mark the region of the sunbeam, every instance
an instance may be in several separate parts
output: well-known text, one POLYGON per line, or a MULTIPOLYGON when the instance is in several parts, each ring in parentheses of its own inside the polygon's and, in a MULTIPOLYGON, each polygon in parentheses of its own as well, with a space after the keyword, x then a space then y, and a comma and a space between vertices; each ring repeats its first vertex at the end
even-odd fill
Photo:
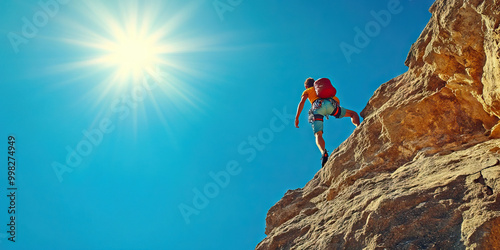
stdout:
MULTIPOLYGON (((190 81, 207 75, 198 62, 194 63, 184 60, 188 58, 195 58, 196 53, 215 51, 219 41, 216 36, 200 37, 199 33, 189 29, 185 22, 191 18, 197 10, 200 4, 188 3, 181 9, 177 8, 169 15, 168 11, 174 8, 167 8, 163 2, 153 1, 146 5, 140 4, 135 0, 117 2, 119 7, 110 8, 107 2, 83 2, 78 5, 77 12, 85 18, 92 17, 88 22, 75 22, 73 18, 67 18, 64 22, 66 32, 65 36, 56 39, 64 45, 74 54, 73 59, 51 67, 50 71, 58 73, 73 71, 79 72, 78 82, 82 82, 81 78, 91 76, 100 82, 93 82, 85 96, 94 98, 96 102, 89 108, 107 110, 103 112, 97 111, 96 122, 103 116, 113 115, 111 107, 116 100, 120 100, 142 86, 146 79, 154 81, 158 88, 153 92, 147 90, 148 101, 157 112, 162 123, 167 122, 168 114, 159 115, 171 108, 192 112, 203 113, 201 106, 204 102, 204 95, 191 86, 190 81), (187 53, 190 57, 183 57, 187 53)), ((132 124, 137 124, 137 118, 147 123, 144 107, 134 106, 131 114, 132 124)), ((70 79, 65 82, 72 83, 76 82, 70 79)), ((164 124, 166 129, 169 124, 164 124)))

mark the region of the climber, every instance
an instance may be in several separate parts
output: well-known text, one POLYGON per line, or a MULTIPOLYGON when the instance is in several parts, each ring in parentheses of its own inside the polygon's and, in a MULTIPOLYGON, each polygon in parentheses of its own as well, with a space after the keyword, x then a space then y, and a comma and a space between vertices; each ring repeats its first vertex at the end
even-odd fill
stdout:
MULTIPOLYGON (((336 92, 328 79, 324 78, 319 79, 316 81, 312 78, 307 78, 304 84, 306 89, 301 96, 301 100, 298 106, 295 121, 295 126, 299 129, 299 117, 302 111, 306 98, 311 102, 311 108, 309 111, 309 121, 312 125, 312 128, 316 139, 316 143, 322 155, 322 168, 328 159, 328 153, 325 147, 325 142, 323 138, 323 117, 331 115, 337 118, 350 117, 352 122, 356 127, 360 125, 360 120, 358 114, 354 111, 346 109, 340 106, 339 99, 335 96, 336 92), (330 97, 326 98, 319 98, 317 92, 319 87, 314 88, 319 84, 325 83, 333 89, 325 95, 330 97)), ((324 94, 319 93, 320 96, 325 97, 324 94)))

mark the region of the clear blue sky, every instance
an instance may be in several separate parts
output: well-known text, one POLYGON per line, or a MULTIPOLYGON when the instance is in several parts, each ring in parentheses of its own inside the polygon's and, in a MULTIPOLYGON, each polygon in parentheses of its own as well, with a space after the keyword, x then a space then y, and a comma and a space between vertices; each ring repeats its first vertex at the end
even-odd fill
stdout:
MULTIPOLYGON (((228 1, 196 1, 104 1, 57 1, 52 0, 30 1, 5 0, 0 3, 0 112, 0 132, 4 157, 0 174, 0 249, 252 249, 263 239, 267 212, 288 190, 303 187, 320 168, 320 158, 307 117, 308 102, 300 119, 300 129, 295 128, 290 117, 279 113, 294 114, 307 77, 329 77, 335 83, 342 106, 360 112, 379 85, 407 71, 404 61, 409 50, 430 18, 430 0, 340 1, 228 1), (141 30, 133 38, 142 41, 148 39, 155 48, 156 68, 147 89, 130 68, 146 60, 119 56, 106 57, 116 46, 132 39, 127 31, 119 37, 119 30, 141 30), (15 244, 7 239, 7 225, 10 221, 7 182, 7 138, 15 135, 16 183, 15 217, 16 231, 15 244), (356 30, 366 31, 370 34, 364 39, 356 30), (349 55, 343 49, 347 47, 356 52, 349 55), (381 15, 378 19, 372 15, 372 11, 381 15)), ((325 121, 325 138, 328 150, 332 151, 353 132, 354 126, 347 119, 325 121)), ((127 45, 122 50, 129 53, 135 47, 127 45)))

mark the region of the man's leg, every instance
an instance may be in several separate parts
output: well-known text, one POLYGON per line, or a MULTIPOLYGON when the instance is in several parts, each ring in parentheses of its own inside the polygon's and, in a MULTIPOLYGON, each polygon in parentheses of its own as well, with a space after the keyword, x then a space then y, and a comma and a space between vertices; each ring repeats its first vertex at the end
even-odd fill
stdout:
POLYGON ((325 153, 325 142, 322 135, 323 135, 323 131, 318 131, 320 132, 315 133, 316 141, 316 143, 322 155, 325 153))
MULTIPOLYGON (((321 162, 322 160, 322 167, 325 165, 328 160, 328 154, 325 148, 325 142, 323 138, 323 119, 318 119, 320 120, 315 120, 313 123, 313 130, 316 140, 316 144, 322 155, 321 162)), ((319 114, 323 115, 323 114, 319 112, 322 110, 316 110, 319 114)), ((325 109, 325 106, 321 107, 325 109)))
POLYGON ((346 116, 351 117, 351 120, 352 122, 356 127, 360 125, 360 120, 358 114, 354 111, 346 109, 345 117, 346 116))

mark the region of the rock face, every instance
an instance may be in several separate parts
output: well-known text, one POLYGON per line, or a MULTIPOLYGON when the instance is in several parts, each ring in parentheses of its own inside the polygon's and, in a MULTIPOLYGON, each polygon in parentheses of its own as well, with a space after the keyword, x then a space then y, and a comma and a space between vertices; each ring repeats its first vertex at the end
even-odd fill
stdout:
POLYGON ((437 0, 431 8, 432 18, 417 41, 413 44, 406 61, 409 71, 380 86, 361 113, 365 121, 332 154, 329 161, 304 188, 288 191, 281 200, 270 209, 267 216, 266 237, 256 249, 496 249, 500 249, 500 13, 500 0, 437 0))

